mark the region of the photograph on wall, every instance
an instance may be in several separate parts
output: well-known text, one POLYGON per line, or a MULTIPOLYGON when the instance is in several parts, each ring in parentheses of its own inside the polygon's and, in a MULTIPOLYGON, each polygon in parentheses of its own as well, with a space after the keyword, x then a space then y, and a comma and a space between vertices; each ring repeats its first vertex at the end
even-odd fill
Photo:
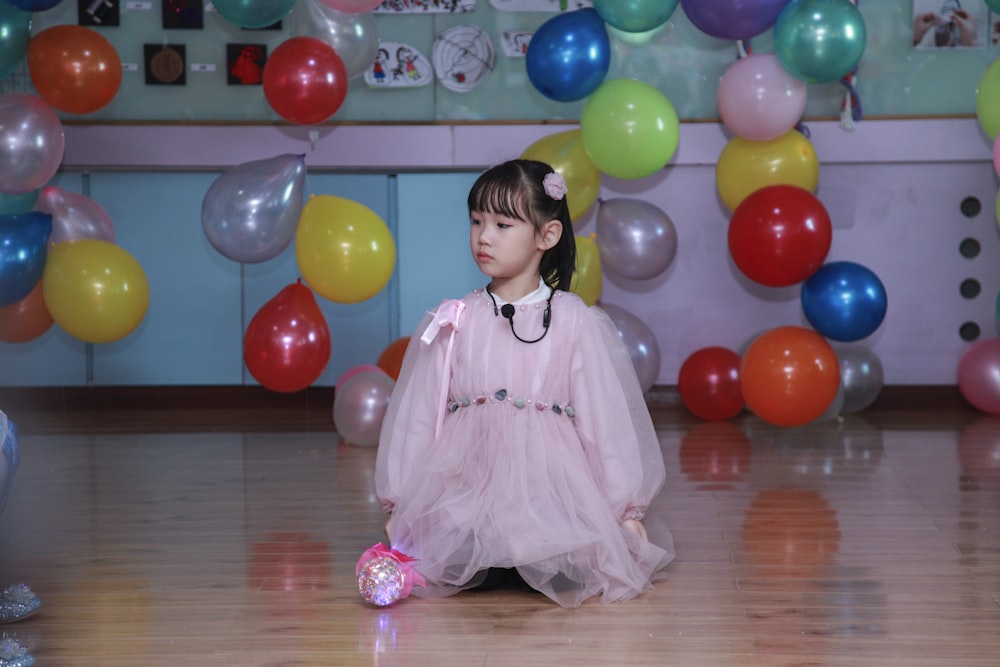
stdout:
POLYGON ((589 0, 490 0, 490 5, 498 11, 515 12, 550 12, 572 11, 593 6, 593 2, 589 0))
POLYGON ((475 11, 476 0, 383 0, 382 4, 371 11, 378 13, 391 13, 398 14, 402 13, 413 14, 454 13, 463 13, 475 11))
POLYGON ((918 0, 913 0, 913 26, 912 45, 916 49, 984 48, 991 43, 991 15, 983 0, 918 0))
POLYGON ((146 85, 174 85, 181 86, 186 85, 186 47, 182 44, 143 44, 145 80, 146 85))
POLYGON ((373 64, 364 74, 364 81, 371 88, 402 88, 423 86, 433 81, 433 68, 429 60, 412 45, 400 42, 380 41, 373 64))
POLYGON ((438 35, 433 45, 432 58, 437 79, 447 88, 455 92, 468 92, 479 86, 493 71, 495 63, 495 49, 489 34, 482 28, 476 25, 457 25, 438 35))
POLYGON ((87 27, 111 27, 120 25, 120 9, 118 0, 78 0, 78 24, 87 27))
POLYGON ((231 43, 226 45, 227 81, 228 85, 258 85, 262 84, 263 71, 267 56, 267 44, 259 44, 231 43))
POLYGON ((167 29, 204 29, 204 9, 202 0, 162 0, 162 28, 167 29))
POLYGON ((533 31, 523 30, 504 30, 501 36, 501 49, 505 56, 515 58, 525 57, 527 52, 528 46, 533 35, 533 31))

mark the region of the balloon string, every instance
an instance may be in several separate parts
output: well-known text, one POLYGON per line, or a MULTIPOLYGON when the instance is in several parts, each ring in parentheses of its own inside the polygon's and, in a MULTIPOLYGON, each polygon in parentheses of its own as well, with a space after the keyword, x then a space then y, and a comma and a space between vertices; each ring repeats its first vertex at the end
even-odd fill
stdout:
POLYGON ((737 40, 738 59, 742 59, 748 57, 748 55, 752 54, 752 46, 749 39, 745 40, 737 40))
MULTIPOLYGON (((863 115, 860 96, 856 87, 858 75, 858 66, 856 65, 851 71, 840 79, 840 82, 846 89, 841 107, 840 124, 843 129, 847 131, 853 131, 855 128, 855 123, 861 120, 863 115)), ((850 0, 856 7, 860 0, 850 0)))

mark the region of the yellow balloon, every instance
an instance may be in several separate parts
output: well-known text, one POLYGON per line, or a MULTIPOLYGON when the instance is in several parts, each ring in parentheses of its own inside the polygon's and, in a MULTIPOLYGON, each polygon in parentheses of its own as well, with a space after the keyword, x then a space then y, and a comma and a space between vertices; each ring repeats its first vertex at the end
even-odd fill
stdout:
POLYGON ((576 236, 576 266, 572 277, 570 289, 584 300, 589 307, 595 305, 601 296, 603 278, 599 252, 592 232, 591 236, 576 236))
POLYGON ((721 153, 716 166, 716 180, 717 190, 723 202, 733 212, 747 195, 763 187, 779 184, 797 185, 814 193, 818 184, 819 164, 815 150, 808 138, 798 131, 793 129, 774 139, 767 141, 753 141, 738 137, 731 139, 721 153))
POLYGON ((576 221, 586 213, 598 198, 601 184, 601 173, 591 161, 583 145, 581 131, 575 129, 546 136, 532 144, 522 153, 521 158, 545 162, 562 175, 567 185, 567 201, 572 221, 576 221))
POLYGON ((137 327, 145 316, 149 302, 149 285, 142 267, 127 251, 108 241, 93 239, 81 239, 56 243, 49 250, 43 275, 43 294, 46 305, 54 321, 72 336, 89 343, 109 343, 125 337, 137 327))
POLYGON ((395 244, 387 225, 374 211, 356 201, 331 195, 311 195, 303 208, 296 233, 296 258, 303 278, 316 293, 331 301, 344 304, 361 302, 377 294, 388 282, 394 269, 396 258, 395 244))

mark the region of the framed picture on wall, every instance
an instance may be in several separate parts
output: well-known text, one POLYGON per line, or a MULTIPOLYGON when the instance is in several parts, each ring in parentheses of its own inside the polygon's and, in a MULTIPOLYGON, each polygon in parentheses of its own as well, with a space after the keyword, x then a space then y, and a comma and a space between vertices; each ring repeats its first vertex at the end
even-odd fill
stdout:
POLYGON ((202 0, 162 0, 162 28, 167 29, 204 29, 204 9, 202 0))
POLYGON ((78 0, 78 25, 92 27, 111 27, 120 25, 120 9, 118 0, 78 0))
POLYGON ((993 43, 991 25, 998 17, 993 16, 983 0, 913 0, 913 49, 949 49, 984 48, 993 43))
POLYGON ((174 85, 181 86, 186 85, 186 47, 182 44, 143 44, 145 80, 146 85, 174 85))
POLYGON ((226 45, 226 62, 227 84, 232 85, 258 85, 262 84, 263 69, 267 58, 267 45, 261 44, 230 43, 226 45))

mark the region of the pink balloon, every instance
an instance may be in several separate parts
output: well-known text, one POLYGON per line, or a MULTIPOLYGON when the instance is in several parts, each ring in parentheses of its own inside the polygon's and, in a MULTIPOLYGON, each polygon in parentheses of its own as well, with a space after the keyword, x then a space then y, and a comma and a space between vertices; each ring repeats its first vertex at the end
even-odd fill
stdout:
POLYGON ((359 373, 347 381, 341 389, 335 393, 333 412, 335 428, 344 441, 350 444, 361 446, 376 446, 391 393, 396 381, 381 370, 377 372, 369 372, 359 373))
POLYGON ((382 0, 320 0, 321 4, 340 12, 357 14, 370 11, 382 4, 382 0))
POLYGON ((337 381, 335 387, 335 392, 340 391, 346 382, 356 375, 366 372, 375 372, 386 373, 383 369, 376 365, 366 364, 362 364, 353 367, 344 372, 337 381))
POLYGON ((777 138, 795 126, 802 117, 806 104, 806 83, 794 77, 783 68, 774 54, 752 54, 735 62, 727 68, 720 81, 717 93, 717 103, 721 118, 726 127, 737 136, 753 141, 767 141, 777 138))
POLYGON ((89 239, 96 239, 114 243, 115 234, 111 218, 101 205, 89 197, 53 186, 47 186, 40 191, 36 205, 36 210, 52 215, 53 228, 49 243, 53 244, 68 240, 89 239))
POLYGON ((960 360, 957 371, 959 389, 966 400, 974 407, 989 414, 1000 415, 1000 338, 978 341, 965 350, 960 360))

